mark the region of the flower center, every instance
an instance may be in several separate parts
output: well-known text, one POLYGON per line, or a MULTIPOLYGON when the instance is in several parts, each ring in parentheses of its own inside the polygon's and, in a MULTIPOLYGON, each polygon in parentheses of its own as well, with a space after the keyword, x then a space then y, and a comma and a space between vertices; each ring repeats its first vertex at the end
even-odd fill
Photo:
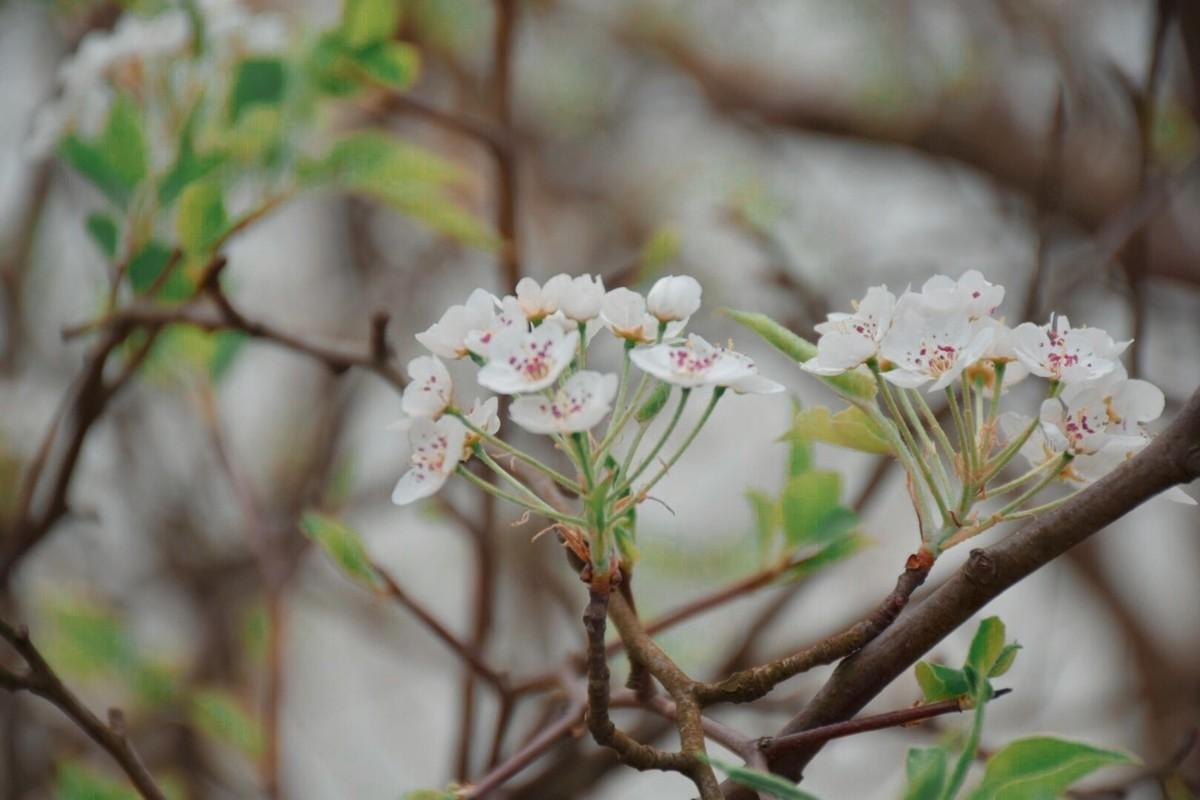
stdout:
POLYGON ((411 458, 411 463, 414 469, 416 481, 424 481, 429 473, 441 473, 444 469, 448 447, 448 438, 444 435, 440 435, 427 444, 416 447, 411 458))
POLYGON ((511 367, 531 382, 543 379, 552 371, 553 361, 550 357, 552 343, 548 341, 542 343, 532 342, 528 344, 529 352, 522 356, 509 356, 508 363, 511 367))
POLYGON ((703 374, 709 370, 717 360, 719 353, 715 351, 702 355, 698 353, 690 347, 680 347, 671 351, 670 356, 672 365, 676 372, 691 375, 703 374))

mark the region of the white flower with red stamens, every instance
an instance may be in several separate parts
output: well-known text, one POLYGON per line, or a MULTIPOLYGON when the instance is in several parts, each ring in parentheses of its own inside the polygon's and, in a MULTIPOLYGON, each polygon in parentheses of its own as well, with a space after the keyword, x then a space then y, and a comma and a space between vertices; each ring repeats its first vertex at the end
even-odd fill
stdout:
POLYGON ((444 358, 459 359, 471 354, 467 339, 474 332, 492 330, 496 314, 497 300, 492 294, 482 289, 475 289, 465 304, 451 306, 443 315, 440 320, 425 331, 416 335, 416 340, 433 353, 444 358))
POLYGON ((712 345, 696 334, 691 334, 686 341, 661 344, 633 349, 631 359, 640 369, 658 379, 682 387, 718 386, 733 387, 741 381, 751 378, 757 374, 753 361, 742 354, 712 345))
POLYGON ((402 398, 402 407, 405 413, 413 417, 421 417, 438 418, 452 401, 452 384, 450 376, 444 364, 435 356, 420 356, 409 362, 407 369, 410 379, 409 384, 405 387, 402 398))
POLYGON ((956 281, 944 275, 934 275, 922 287, 920 295, 925 306, 932 311, 963 311, 971 321, 992 316, 1004 298, 1005 290, 1002 286, 990 283, 975 269, 966 272, 956 281))
POLYGON ((569 319, 575 322, 587 322, 599 316, 605 293, 602 277, 597 276, 581 275, 562 282, 552 287, 548 282, 546 291, 551 294, 559 310, 569 319))
POLYGON ((701 304, 702 287, 696 279, 690 276, 666 276, 656 281, 647 296, 647 310, 656 319, 663 322, 686 321, 698 310, 701 304))
POLYGON ((548 397, 543 395, 526 395, 513 400, 509 414, 513 421, 530 432, 541 434, 568 433, 589 430, 597 424, 609 413, 618 383, 617 375, 583 370, 569 377, 562 386, 548 397))
POLYGON ((1014 350, 1019 359, 1033 374, 1070 384, 1098 378, 1112 372, 1119 356, 1131 342, 1116 342, 1103 330, 1096 328, 1071 328, 1067 316, 1059 316, 1043 327, 1027 321, 1014 329, 1014 350))
POLYGON ((509 329, 516 329, 522 332, 529 331, 529 325, 515 297, 506 295, 499 303, 499 311, 493 310, 492 317, 486 328, 469 331, 465 338, 465 344, 470 353, 485 358, 489 358, 489 351, 492 343, 498 335, 509 329))
POLYGON ((896 385, 906 388, 915 388, 933 380, 930 391, 942 389, 955 380, 966 368, 980 359, 991 345, 996 331, 988 327, 973 326, 962 308, 930 308, 920 295, 907 294, 897 305, 891 327, 881 341, 880 355, 895 365, 894 369, 884 373, 884 378, 896 385))
POLYGON ((854 313, 830 312, 826 322, 814 326, 821 335, 817 345, 818 354, 801 365, 804 370, 818 375, 829 376, 841 374, 862 364, 878 354, 881 341, 891 326, 897 299, 883 286, 870 288, 862 300, 854 304, 854 313))
POLYGON ((455 470, 462 457, 465 429, 460 421, 450 416, 444 416, 436 421, 423 417, 415 418, 407 430, 411 449, 409 470, 400 478, 393 491, 391 499, 394 504, 405 505, 436 493, 455 470))
POLYGON ((556 324, 544 324, 527 333, 518 329, 510 328, 499 333, 492 342, 488 354, 488 361, 479 371, 478 380, 481 385, 495 392, 508 395, 538 391, 553 384, 574 359, 579 340, 578 330, 565 331, 556 324))

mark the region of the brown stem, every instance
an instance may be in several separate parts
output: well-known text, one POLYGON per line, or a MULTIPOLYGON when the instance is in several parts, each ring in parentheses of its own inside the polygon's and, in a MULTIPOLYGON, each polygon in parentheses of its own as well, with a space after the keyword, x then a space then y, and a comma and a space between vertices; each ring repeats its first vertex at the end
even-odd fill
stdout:
POLYGON ((75 722, 87 735, 113 757, 141 795, 149 800, 165 800, 165 795, 156 783, 126 735, 122 716, 117 709, 110 710, 108 725, 101 721, 65 686, 34 645, 25 627, 17 628, 0 619, 0 636, 14 648, 26 663, 28 671, 21 675, 0 667, 0 686, 10 692, 27 691, 42 697, 56 706, 75 722))
POLYGON ((570 706, 557 721, 545 728, 516 753, 473 784, 461 795, 466 800, 474 800, 486 797, 540 757, 561 739, 570 733, 571 729, 582 721, 587 703, 585 698, 581 697, 570 706))
POLYGON ((281 586, 272 586, 268 592, 267 607, 268 631, 265 698, 263 711, 264 749, 262 768, 262 779, 265 795, 272 800, 278 800, 282 795, 280 774, 281 730, 280 723, 284 682, 284 637, 283 592, 281 586))
POLYGON ((846 657, 859 650, 882 633, 895 621, 915 590, 923 584, 933 564, 932 558, 924 551, 910 557, 892 592, 866 617, 845 630, 782 659, 735 673, 718 682, 697 684, 696 697, 704 705, 721 702, 749 702, 759 699, 770 691, 779 683, 805 671, 846 657))

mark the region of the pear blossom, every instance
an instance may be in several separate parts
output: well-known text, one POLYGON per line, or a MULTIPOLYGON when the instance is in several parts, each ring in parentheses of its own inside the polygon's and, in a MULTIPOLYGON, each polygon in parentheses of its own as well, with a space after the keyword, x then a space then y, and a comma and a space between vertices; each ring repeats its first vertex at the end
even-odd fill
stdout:
POLYGON ((982 378, 984 386, 989 389, 993 387, 996 373, 996 364, 1004 362, 1005 368, 1001 392, 1006 391, 1030 375, 1029 371, 1018 358, 1015 351, 1015 332, 1001 320, 986 315, 971 323, 976 330, 987 328, 992 330, 991 343, 980 359, 966 368, 964 374, 975 379, 982 378))
POLYGON ((881 341, 891 325, 896 306, 896 297, 883 286, 869 288, 862 300, 854 304, 854 313, 835 312, 828 314, 826 322, 815 325, 815 330, 821 334, 817 344, 817 355, 802 364, 802 369, 818 375, 828 376, 837 375, 862 364, 878 354, 881 341))
POLYGON ((991 317, 999 306, 1005 295, 1005 287, 988 282, 978 270, 968 270, 956 281, 944 275, 934 275, 922 287, 920 294, 923 303, 928 309, 941 311, 960 310, 965 313, 970 321, 991 317))
MULTIPOLYGON (((483 401, 476 399, 465 417, 470 424, 488 434, 494 436, 500 428, 500 420, 498 414, 498 398, 492 397, 483 401)), ((482 439, 482 435, 469 428, 465 431, 464 442, 464 459, 466 458, 471 448, 482 439)))
MULTIPOLYGON (((686 340, 636 348, 630 354, 632 360, 640 369, 658 379, 682 387, 718 386, 735 388, 741 382, 758 375, 753 360, 742 354, 712 345, 696 334, 691 334, 686 340)), ((763 388, 753 381, 743 385, 751 387, 747 392, 763 388)))
POLYGON ((497 300, 492 294, 482 289, 476 289, 471 294, 465 304, 452 306, 444 313, 439 321, 414 338, 434 354, 444 358, 459 359, 468 356, 471 352, 467 338, 474 332, 491 330, 495 319, 497 300))
POLYGON ((600 314, 602 301, 605 295, 603 281, 600 276, 581 275, 559 283, 552 287, 548 282, 547 286, 558 308, 567 318, 576 322, 586 322, 595 318, 600 314))
POLYGON ((647 309, 652 316, 662 322, 685 321, 697 312, 701 304, 702 287, 694 277, 686 276, 666 276, 656 281, 646 298, 647 309))
POLYGON ((539 391, 553 384, 573 360, 579 341, 579 332, 575 330, 566 331, 556 324, 544 324, 526 333, 512 327, 503 331, 491 342, 487 362, 480 370, 477 377, 479 384, 499 394, 514 394, 539 391))
POLYGON ((597 424, 609 413, 618 385, 617 375, 584 370, 569 377, 564 384, 548 397, 541 395, 524 395, 514 400, 510 409, 510 415, 513 421, 530 432, 539 434, 568 433, 589 430, 597 424))
POLYGON ((493 310, 493 315, 486 327, 469 331, 465 338, 465 344, 470 353, 487 359, 492 341, 503 331, 513 328, 523 332, 529 330, 526 318, 516 298, 512 296, 505 296, 499 303, 499 311, 493 310))
MULTIPOLYGON (((646 312, 646 301, 640 294, 624 287, 619 287, 606 293, 601 306, 601 318, 604 324, 615 336, 640 345, 657 341, 659 321, 653 316, 646 312)), ((664 339, 671 339, 678 335, 686 325, 686 320, 678 320, 667 323, 664 333, 664 339)))
POLYGON ((884 374, 884 378, 896 385, 906 388, 914 388, 933 380, 930 391, 940 390, 955 380, 966 368, 980 359, 991 345, 995 331, 989 327, 974 327, 961 307, 929 307, 920 295, 904 295, 897 305, 892 326, 881 342, 880 354, 896 367, 884 374))
POLYGON ((443 362, 436 356, 419 356, 408 363, 407 370, 411 382, 405 387, 402 397, 402 407, 405 413, 413 417, 428 417, 434 419, 439 417, 452 401, 452 384, 450 376, 443 362))
POLYGON ((556 298, 560 286, 564 280, 569 280, 569 276, 563 275, 558 275, 548 281, 544 287, 539 285, 533 278, 527 277, 521 278, 516 287, 516 299, 520 308, 530 322, 537 322, 547 317, 559 309, 556 298))
POLYGON ((1059 315, 1043 327, 1027 321, 1014 329, 1014 350, 1019 359, 1033 374, 1070 384, 1097 378, 1111 372, 1117 364, 1119 356, 1132 341, 1116 342, 1103 330, 1096 328, 1072 328, 1067 317, 1059 315))
POLYGON ((436 493, 455 470, 462 457, 464 439, 466 430, 460 421, 450 416, 444 416, 436 421, 423 417, 414 418, 408 429, 408 436, 411 449, 409 470, 400 478, 393 491, 391 498, 395 505, 405 505, 436 493))

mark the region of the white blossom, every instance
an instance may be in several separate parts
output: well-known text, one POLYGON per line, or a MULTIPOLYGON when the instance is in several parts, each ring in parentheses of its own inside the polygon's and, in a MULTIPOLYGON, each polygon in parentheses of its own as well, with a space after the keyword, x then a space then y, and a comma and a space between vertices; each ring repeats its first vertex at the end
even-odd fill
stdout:
POLYGON ((826 322, 815 325, 815 330, 821 334, 817 344, 817 355, 802 364, 803 369, 814 374, 826 376, 837 375, 862 364, 878 354, 881 341, 891 325, 897 299, 883 286, 870 288, 862 300, 854 304, 853 313, 834 312, 829 314, 826 322))
MULTIPOLYGON (((639 344, 651 343, 657 341, 659 323, 658 319, 646 312, 646 301, 640 294, 624 287, 620 287, 610 291, 605 295, 601 309, 601 318, 604 324, 615 336, 639 344)), ((678 320, 667 323, 664 333, 664 339, 672 339, 682 331, 686 324, 686 320, 678 320)))
POLYGON ((451 306, 443 315, 439 321, 414 338, 433 353, 444 358, 457 359, 468 356, 471 351, 468 345, 468 337, 474 332, 490 330, 494 324, 497 302, 495 297, 483 289, 475 289, 464 304, 451 306))
POLYGON ((605 293, 602 277, 598 276, 580 275, 552 286, 548 282, 546 291, 551 294, 560 312, 569 319, 577 322, 586 322, 599 316, 605 293))
POLYGON ((409 362, 407 369, 410 379, 409 384, 405 387, 402 398, 402 407, 405 413, 413 417, 426 417, 437 419, 452 401, 452 384, 450 376, 445 366, 437 356, 420 356, 409 362))
POLYGON ((423 417, 414 418, 408 428, 408 435, 411 448, 409 469, 399 480, 392 493, 392 502, 398 505, 405 505, 436 493, 455 470, 462 457, 465 429, 460 421, 450 416, 444 416, 436 421, 423 417))
MULTIPOLYGON (((498 414, 498 398, 492 397, 483 401, 476 399, 466 415, 466 419, 475 427, 489 435, 494 436, 500 429, 500 420, 498 414)), ((472 447, 484 437, 468 428, 464 434, 463 458, 466 459, 472 447)))
POLYGON ((922 287, 920 296, 923 303, 930 311, 962 311, 972 321, 993 316, 1005 296, 1005 290, 1002 286, 989 283, 978 270, 968 270, 956 281, 944 275, 934 275, 922 287))
POLYGON ((542 394, 521 396, 513 401, 510 410, 512 420, 530 432, 540 434, 567 433, 589 430, 597 424, 609 413, 618 384, 617 375, 584 370, 571 375, 563 385, 548 396, 542 394))
POLYGON ((527 277, 521 278, 516 287, 516 298, 519 305, 528 320, 532 322, 540 321, 558 310, 556 295, 560 284, 565 280, 569 280, 569 276, 559 275, 550 279, 544 287, 540 286, 534 278, 527 277))
POLYGON ((894 365, 894 369, 884 373, 884 378, 896 385, 906 388, 914 388, 933 380, 930 391, 942 389, 955 380, 966 368, 980 359, 990 346, 995 332, 992 328, 972 326, 963 308, 928 306, 920 295, 907 294, 897 305, 891 327, 881 341, 880 354, 894 365))
MULTIPOLYGON (((753 361, 742 354, 712 345, 696 334, 692 334, 684 341, 638 347, 631 352, 631 359, 640 369, 658 379, 681 387, 690 388, 705 386, 735 387, 740 382, 755 376, 757 372, 753 361)), ((751 390, 758 388, 751 382, 751 390)))
POLYGON ((514 394, 538 391, 552 385, 573 360, 579 341, 578 330, 565 331, 556 324, 544 324, 528 332, 510 328, 497 335, 490 346, 487 363, 478 372, 478 381, 482 386, 500 394, 514 394))
POLYGON ((1118 358, 1131 342, 1116 342, 1103 330, 1096 328, 1072 328, 1067 317, 1060 315, 1042 327, 1028 321, 1014 329, 1014 350, 1019 359, 1033 374, 1070 384, 1098 378, 1112 371, 1118 363, 1118 358))
POLYGON ((647 311, 658 320, 664 322, 685 321, 695 314, 701 304, 702 287, 694 277, 686 276, 666 276, 656 281, 647 296, 647 311))
POLYGON ((491 345, 496 336, 509 329, 516 329, 522 332, 528 331, 529 327, 524 313, 515 297, 507 296, 499 302, 499 311, 493 310, 492 316, 486 327, 469 331, 465 338, 465 344, 470 353, 488 359, 491 345))

